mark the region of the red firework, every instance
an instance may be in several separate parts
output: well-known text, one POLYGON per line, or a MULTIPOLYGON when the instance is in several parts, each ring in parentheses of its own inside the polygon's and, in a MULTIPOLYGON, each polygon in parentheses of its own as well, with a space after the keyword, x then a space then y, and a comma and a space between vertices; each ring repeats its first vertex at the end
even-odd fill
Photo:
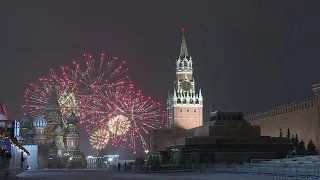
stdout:
POLYGON ((136 154, 136 145, 142 145, 145 151, 148 149, 145 139, 145 135, 147 135, 149 130, 164 127, 165 112, 161 110, 161 104, 151 100, 151 97, 145 98, 140 91, 134 92, 134 87, 126 73, 127 69, 123 69, 124 62, 120 63, 120 65, 116 65, 117 58, 113 58, 113 61, 107 63, 107 67, 103 65, 103 57, 101 58, 97 69, 93 68, 96 62, 92 58, 92 56, 87 56, 87 68, 83 71, 79 69, 78 70, 83 78, 82 84, 87 87, 87 92, 80 96, 79 101, 81 109, 81 119, 80 123, 84 125, 88 134, 91 135, 91 133, 99 130, 100 129, 109 129, 111 142, 113 146, 124 148, 127 146, 133 149, 133 153, 136 154), (118 116, 122 116, 127 118, 126 128, 125 133, 113 133, 116 131, 120 132, 124 127, 123 122, 115 123, 111 126, 110 120, 118 116))

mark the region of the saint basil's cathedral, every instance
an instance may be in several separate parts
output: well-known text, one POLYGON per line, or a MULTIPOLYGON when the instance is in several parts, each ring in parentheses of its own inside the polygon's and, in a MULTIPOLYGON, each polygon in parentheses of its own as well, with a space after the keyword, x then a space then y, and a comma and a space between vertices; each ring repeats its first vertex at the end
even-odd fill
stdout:
POLYGON ((69 117, 64 120, 62 116, 58 101, 56 88, 53 88, 51 93, 52 93, 50 101, 45 105, 44 110, 44 117, 38 116, 34 118, 27 112, 25 116, 21 119, 21 138, 23 145, 38 145, 38 156, 37 158, 38 168, 86 168, 86 160, 84 154, 80 151, 79 147, 79 143, 80 137, 76 131, 76 126, 78 122, 78 117, 72 112, 69 117))

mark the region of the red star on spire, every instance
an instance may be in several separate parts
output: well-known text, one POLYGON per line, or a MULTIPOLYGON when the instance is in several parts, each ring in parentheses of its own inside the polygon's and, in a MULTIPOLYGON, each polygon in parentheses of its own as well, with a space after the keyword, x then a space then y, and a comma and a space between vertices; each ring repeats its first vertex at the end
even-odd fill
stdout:
POLYGON ((182 27, 182 31, 184 34, 184 27, 182 27))

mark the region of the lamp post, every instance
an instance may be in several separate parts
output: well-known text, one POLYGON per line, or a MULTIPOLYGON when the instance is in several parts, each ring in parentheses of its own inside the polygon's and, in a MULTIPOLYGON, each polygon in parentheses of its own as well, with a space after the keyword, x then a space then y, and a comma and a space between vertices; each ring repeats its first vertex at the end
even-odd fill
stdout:
POLYGON ((147 150, 146 148, 145 153, 148 154, 149 152, 148 148, 147 150))
POLYGON ((147 148, 145 151, 147 158, 146 156, 146 161, 148 161, 149 157, 149 153, 148 155, 149 151, 147 148))

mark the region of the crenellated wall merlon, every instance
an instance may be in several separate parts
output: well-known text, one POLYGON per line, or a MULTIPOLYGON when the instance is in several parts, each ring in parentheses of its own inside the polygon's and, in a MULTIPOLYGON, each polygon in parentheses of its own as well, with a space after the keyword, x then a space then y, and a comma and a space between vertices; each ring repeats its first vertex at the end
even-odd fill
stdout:
MULTIPOLYGON (((280 115, 292 113, 310 109, 314 108, 316 105, 315 97, 310 99, 308 99, 301 101, 297 102, 286 105, 271 109, 261 112, 252 114, 245 116, 245 119, 250 122, 253 121, 266 118, 272 117, 280 115)), ((320 84, 319 87, 320 89, 320 84)))

